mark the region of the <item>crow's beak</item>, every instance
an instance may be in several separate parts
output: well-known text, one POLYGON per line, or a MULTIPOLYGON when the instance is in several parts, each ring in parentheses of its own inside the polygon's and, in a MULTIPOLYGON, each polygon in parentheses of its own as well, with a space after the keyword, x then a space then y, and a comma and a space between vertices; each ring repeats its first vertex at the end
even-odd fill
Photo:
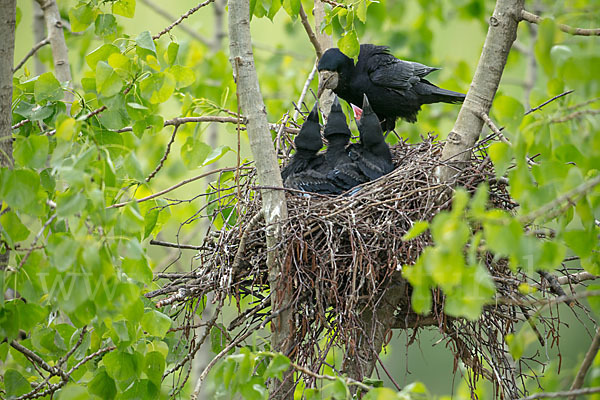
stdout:
POLYGON ((335 89, 337 86, 339 77, 337 72, 324 70, 319 73, 320 82, 318 88, 317 94, 317 98, 320 98, 325 89, 335 89))

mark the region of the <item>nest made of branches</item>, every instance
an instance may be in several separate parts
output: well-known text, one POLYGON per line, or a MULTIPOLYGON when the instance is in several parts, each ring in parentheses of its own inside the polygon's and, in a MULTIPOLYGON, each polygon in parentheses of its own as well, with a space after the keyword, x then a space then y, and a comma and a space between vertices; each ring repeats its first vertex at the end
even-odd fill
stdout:
MULTIPOLYGON (((405 329, 435 325, 446 339, 457 360, 461 360, 468 368, 473 386, 480 375, 495 383, 496 393, 501 397, 516 397, 523 393, 521 378, 534 369, 517 368, 508 355, 504 337, 515 330, 516 324, 529 318, 528 308, 521 305, 501 304, 486 306, 480 319, 474 322, 446 317, 443 313, 444 296, 438 290, 434 290, 432 314, 426 317, 415 314, 410 305, 411 287, 401 277, 402 266, 413 264, 426 246, 433 245, 428 232, 406 242, 401 238, 418 221, 429 221, 439 213, 450 208, 452 187, 461 186, 472 194, 481 182, 488 182, 490 206, 509 211, 516 206, 508 194, 505 181, 496 178, 486 150, 490 138, 479 142, 473 150, 469 165, 460 172, 452 186, 438 181, 436 173, 444 143, 430 134, 417 144, 399 143, 391 148, 396 170, 378 180, 364 185, 350 195, 327 196, 286 191, 288 217, 283 226, 283 239, 278 245, 283 261, 284 278, 279 290, 285 291, 290 299, 293 337, 289 338, 289 357, 315 372, 319 371, 331 346, 343 347, 346 359, 369 358, 368 352, 375 353, 375 324, 365 325, 363 311, 370 310, 375 316, 378 310, 390 305, 389 298, 394 297, 393 323, 386 322, 390 327, 405 329)), ((255 174, 252 170, 242 175, 232 193, 214 204, 209 218, 225 222, 221 229, 212 228, 195 259, 195 266, 189 274, 171 276, 162 289, 152 295, 167 295, 159 304, 191 303, 212 291, 218 299, 232 298, 253 300, 229 325, 229 329, 250 330, 263 327, 271 314, 265 233, 267 228, 261 217, 261 203, 256 184, 255 174)), ((519 292, 519 283, 530 282, 535 278, 510 271, 505 260, 482 254, 481 259, 496 282, 497 291, 502 297, 522 300, 525 296, 519 292)), ((538 316, 537 325, 544 335, 556 331, 557 319, 538 316)), ((523 357, 518 363, 528 363, 523 357)))

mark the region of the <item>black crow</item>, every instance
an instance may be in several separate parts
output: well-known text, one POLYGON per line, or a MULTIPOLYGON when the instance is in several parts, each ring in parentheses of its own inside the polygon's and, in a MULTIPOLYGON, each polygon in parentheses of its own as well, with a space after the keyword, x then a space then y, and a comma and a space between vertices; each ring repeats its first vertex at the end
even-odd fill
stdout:
POLYGON ((394 167, 390 150, 388 145, 385 140, 379 120, 370 105, 366 93, 363 98, 362 109, 362 116, 356 120, 360 135, 360 143, 349 146, 348 150, 349 156, 356 164, 362 173, 372 180, 376 179, 392 171, 394 167))
POLYGON ((328 141, 328 146, 325 155, 326 163, 329 171, 326 171, 329 179, 337 186, 344 190, 347 190, 355 186, 368 181, 368 177, 362 173, 355 162, 350 157, 348 151, 348 146, 351 133, 346 121, 346 117, 342 109, 337 96, 335 96, 324 132, 324 136, 328 141))
POLYGON ((300 131, 294 141, 296 148, 296 152, 292 157, 287 166, 282 169, 281 174, 283 181, 285 187, 301 190, 320 193, 331 194, 338 194, 343 191, 337 187, 327 178, 325 170, 327 170, 325 156, 317 153, 323 146, 320 130, 318 110, 318 104, 315 104, 309 115, 302 126, 300 131))
POLYGON ((371 44, 361 44, 357 63, 345 55, 337 48, 330 48, 323 55, 318 64, 318 69, 321 75, 321 83, 319 87, 319 97, 321 91, 326 88, 333 90, 338 96, 352 104, 361 104, 364 93, 368 96, 372 107, 387 132, 394 130, 396 118, 400 117, 409 122, 416 122, 416 117, 422 105, 439 102, 454 103, 463 102, 465 94, 439 88, 423 78, 439 68, 430 67, 416 62, 404 61, 396 58, 390 53, 388 46, 378 46, 371 44))

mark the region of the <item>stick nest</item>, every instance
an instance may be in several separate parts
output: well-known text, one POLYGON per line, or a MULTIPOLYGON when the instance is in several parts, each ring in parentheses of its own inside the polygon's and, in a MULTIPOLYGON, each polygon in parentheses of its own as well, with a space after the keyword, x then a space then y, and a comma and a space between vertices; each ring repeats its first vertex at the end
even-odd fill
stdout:
MULTIPOLYGON (((364 185, 352 195, 331 196, 309 195, 286 190, 288 217, 283 226, 284 240, 275 248, 282 253, 284 280, 278 289, 289 295, 292 320, 288 321, 292 335, 288 340, 288 355, 296 362, 315 372, 319 371, 332 345, 345 350, 344 360, 376 358, 377 330, 382 324, 389 328, 414 329, 415 335, 421 326, 436 326, 456 357, 466 365, 472 386, 481 375, 495 383, 496 395, 515 397, 524 390, 518 383, 527 370, 520 365, 516 374, 514 362, 508 357, 504 336, 514 331, 517 323, 528 319, 528 308, 521 305, 499 304, 486 306, 480 319, 474 322, 447 317, 443 312, 443 293, 434 290, 432 314, 420 317, 410 306, 411 286, 401 278, 402 266, 413 264, 426 246, 433 245, 429 231, 407 242, 401 239, 417 221, 429 221, 440 212, 450 208, 452 187, 438 182, 435 171, 441 165, 440 158, 444 143, 429 135, 419 144, 400 143, 391 148, 396 169, 386 176, 364 185), (365 324, 364 310, 376 314, 390 306, 394 307, 387 315, 388 320, 365 324)), ((213 188, 229 194, 212 201, 209 216, 212 221, 224 221, 221 229, 212 227, 197 255, 193 270, 185 274, 162 275, 169 280, 160 290, 150 293, 148 297, 167 295, 157 305, 186 304, 188 311, 205 295, 212 292, 218 305, 212 323, 216 320, 225 298, 236 298, 239 312, 227 328, 239 330, 238 337, 249 331, 261 328, 272 318, 267 267, 266 227, 260 213, 261 204, 254 171, 250 170, 240 176, 237 185, 227 189, 213 188)), ((470 163, 457 178, 457 184, 472 194, 482 181, 489 184, 489 206, 505 210, 512 210, 516 205, 510 198, 504 182, 496 178, 486 150, 487 143, 484 139, 475 147, 470 163)), ((511 272, 505 261, 482 254, 482 259, 497 284, 497 293, 504 298, 524 300, 517 287, 523 282, 535 283, 534 278, 511 272)), ((546 332, 555 332, 556 319, 539 317, 536 325, 546 332)), ((389 330, 383 333, 385 343, 392 337, 389 330)), ((193 319, 193 310, 185 312, 193 319)), ((308 388, 312 377, 306 376, 308 388)), ((527 362, 524 357, 518 363, 527 362)))

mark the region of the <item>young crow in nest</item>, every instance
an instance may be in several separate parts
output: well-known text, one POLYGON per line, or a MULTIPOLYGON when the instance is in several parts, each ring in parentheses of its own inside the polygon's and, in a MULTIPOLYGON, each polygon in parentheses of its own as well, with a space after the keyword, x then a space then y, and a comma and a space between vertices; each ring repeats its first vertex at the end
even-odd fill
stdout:
POLYGON ((328 141, 328 145, 325 156, 328 169, 327 174, 328 178, 338 187, 344 191, 368 181, 368 177, 360 170, 358 166, 350 157, 348 151, 348 146, 351 133, 346 121, 346 117, 336 96, 332 105, 328 120, 324 130, 324 136, 328 141))
POLYGON ((362 109, 362 116, 356 120, 360 135, 360 143, 351 145, 348 149, 349 153, 349 157, 353 160, 363 174, 369 178, 369 180, 374 180, 392 171, 394 167, 390 150, 388 145, 385 140, 378 118, 371 108, 366 93, 363 98, 362 109))
POLYGON ((414 62, 400 60, 391 55, 387 46, 378 46, 371 44, 364 44, 360 46, 360 51, 356 65, 353 60, 345 55, 337 48, 330 48, 324 53, 319 62, 318 69, 321 75, 321 82, 318 95, 326 88, 333 90, 338 96, 352 104, 360 104, 365 93, 369 98, 373 109, 387 132, 394 130, 396 118, 400 117, 410 122, 416 122, 416 117, 422 105, 439 102, 454 103, 463 102, 465 94, 439 88, 423 78, 427 75, 438 69, 414 62))
POLYGON ((282 169, 281 174, 283 180, 284 186, 289 188, 313 192, 329 194, 337 194, 342 192, 326 176, 326 163, 324 154, 317 154, 323 145, 320 130, 318 110, 318 104, 315 104, 309 115, 302 126, 299 133, 294 140, 296 147, 296 152, 292 157, 288 165, 282 169))

